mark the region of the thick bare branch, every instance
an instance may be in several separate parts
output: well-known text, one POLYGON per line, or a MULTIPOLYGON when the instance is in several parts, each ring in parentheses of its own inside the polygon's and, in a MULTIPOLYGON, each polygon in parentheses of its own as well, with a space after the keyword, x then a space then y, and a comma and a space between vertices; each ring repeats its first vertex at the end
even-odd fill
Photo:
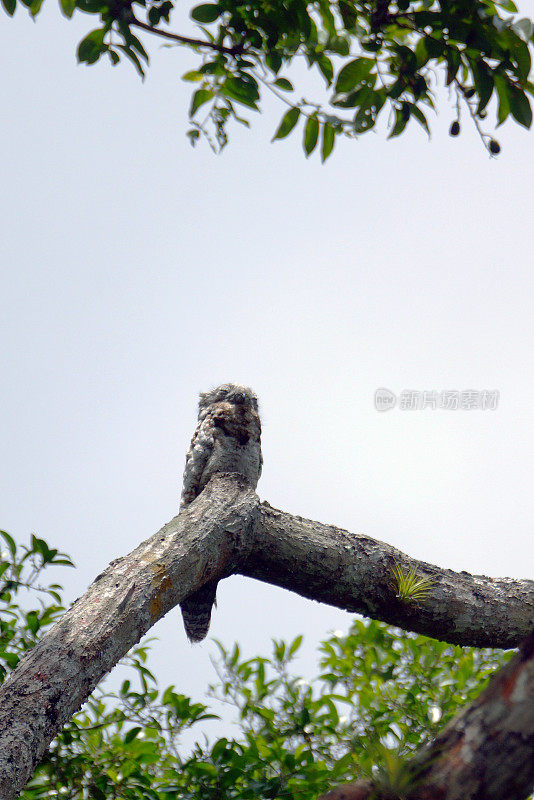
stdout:
POLYGON ((246 563, 239 569, 242 574, 291 590, 303 596, 384 621, 397 626, 460 645, 516 648, 534 628, 534 581, 474 576, 465 572, 455 572, 413 559, 393 547, 365 536, 287 514, 264 503, 256 520, 254 543, 246 563), (431 579, 430 591, 423 602, 404 602, 397 598, 395 583, 391 570, 397 562, 406 574, 413 568, 419 576, 431 579))
POLYGON ((378 618, 403 627, 462 644, 510 647, 518 644, 534 625, 534 582, 487 578, 448 571, 413 560, 387 545, 365 537, 280 512, 261 502, 240 475, 218 473, 190 506, 129 555, 112 563, 39 644, 27 655, 0 690, 0 799, 11 800, 23 787, 53 736, 82 704, 100 680, 160 617, 207 582, 238 572, 285 588, 310 598, 378 618), (424 603, 400 602, 396 596, 391 568, 395 562, 432 579, 430 593, 424 603))

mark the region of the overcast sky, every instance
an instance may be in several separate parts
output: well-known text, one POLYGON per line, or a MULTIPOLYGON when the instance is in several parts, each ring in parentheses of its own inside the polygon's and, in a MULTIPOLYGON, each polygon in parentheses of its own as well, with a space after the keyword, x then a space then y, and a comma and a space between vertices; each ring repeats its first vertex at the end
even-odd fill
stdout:
MULTIPOLYGON (((2 138, 0 349, 0 525, 23 543, 33 532, 70 554, 79 568, 59 573, 69 601, 79 595, 110 560, 128 552, 177 513, 185 453, 195 425, 198 392, 228 380, 250 384, 259 395, 263 422, 264 471, 257 492, 276 507, 386 541, 411 555, 446 567, 497 576, 532 577, 534 567, 532 465, 534 451, 533 302, 534 135, 509 122, 498 132, 503 154, 492 161, 467 123, 459 140, 446 135, 454 110, 445 103, 429 143, 420 127, 389 143, 381 133, 341 144, 324 167, 316 156, 306 162, 296 138, 269 144, 283 109, 269 103, 250 131, 233 129, 229 148, 218 158, 203 143, 193 151, 185 136, 190 87, 179 76, 196 65, 195 55, 180 49, 152 48, 153 62, 144 85, 130 66, 77 66, 75 45, 95 21, 81 16, 69 24, 50 0, 35 24, 20 7, 14 20, 0 16, 3 126, 2 138), (498 390, 496 410, 374 410, 373 397, 378 386, 395 391, 498 390)), ((299 668, 308 677, 314 673, 314 645, 332 629, 348 629, 350 615, 249 580, 233 577, 222 584, 210 634, 229 644, 238 639, 247 654, 269 653, 271 637, 307 637, 299 668)), ((192 649, 185 638, 178 609, 152 629, 160 638, 151 661, 162 682, 200 699, 213 674, 208 655, 216 649, 209 641, 192 649)))

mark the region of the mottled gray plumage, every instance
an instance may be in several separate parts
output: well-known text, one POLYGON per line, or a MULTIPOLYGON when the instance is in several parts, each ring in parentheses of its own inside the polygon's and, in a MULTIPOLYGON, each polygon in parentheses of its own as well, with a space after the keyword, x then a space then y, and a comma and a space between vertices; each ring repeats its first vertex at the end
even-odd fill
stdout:
MULTIPOLYGON (((197 427, 186 457, 180 509, 190 504, 205 487, 213 475, 218 472, 235 472, 243 475, 255 489, 262 470, 261 431, 257 397, 250 388, 234 384, 225 384, 200 395, 197 427)), ((193 642, 202 640, 208 633, 212 607, 215 603, 217 582, 207 584, 181 603, 181 609, 187 636, 193 642)))

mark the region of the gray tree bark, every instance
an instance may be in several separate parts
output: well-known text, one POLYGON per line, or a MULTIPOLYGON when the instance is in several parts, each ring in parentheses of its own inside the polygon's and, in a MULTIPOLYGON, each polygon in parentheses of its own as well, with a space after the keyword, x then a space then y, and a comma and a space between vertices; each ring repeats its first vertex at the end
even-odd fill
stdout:
POLYGON ((516 647, 534 627, 534 581, 495 579, 454 572, 416 561, 379 541, 280 512, 261 502, 239 474, 218 474, 191 505, 130 554, 111 563, 46 636, 30 651, 0 689, 0 800, 13 800, 25 785, 52 738, 84 702, 100 680, 161 617, 205 583, 238 573, 287 588, 308 597, 455 643, 501 647, 516 647), (412 567, 433 581, 424 603, 401 602, 396 596, 391 567, 397 562, 406 572, 412 567))
POLYGON ((263 503, 254 524, 254 545, 238 570, 241 574, 291 590, 303 596, 455 644, 468 646, 508 648, 517 647, 534 628, 534 581, 505 578, 492 578, 444 569, 411 558, 395 548, 366 536, 291 515, 263 503), (418 575, 431 580, 429 592, 423 603, 403 602, 397 598, 395 582, 391 570, 395 564, 399 564, 406 575, 413 568, 418 575))

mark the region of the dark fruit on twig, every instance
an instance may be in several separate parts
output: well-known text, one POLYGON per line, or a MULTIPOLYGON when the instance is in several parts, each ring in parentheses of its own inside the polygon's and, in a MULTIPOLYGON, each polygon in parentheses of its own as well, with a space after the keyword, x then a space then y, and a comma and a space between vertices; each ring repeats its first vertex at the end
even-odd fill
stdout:
POLYGON ((449 134, 454 137, 459 135, 460 131, 460 125, 458 121, 454 121, 451 125, 450 127, 449 134))
POLYGON ((500 145, 496 140, 492 139, 491 139, 489 143, 489 150, 492 155, 496 155, 500 153, 501 149, 500 145))

